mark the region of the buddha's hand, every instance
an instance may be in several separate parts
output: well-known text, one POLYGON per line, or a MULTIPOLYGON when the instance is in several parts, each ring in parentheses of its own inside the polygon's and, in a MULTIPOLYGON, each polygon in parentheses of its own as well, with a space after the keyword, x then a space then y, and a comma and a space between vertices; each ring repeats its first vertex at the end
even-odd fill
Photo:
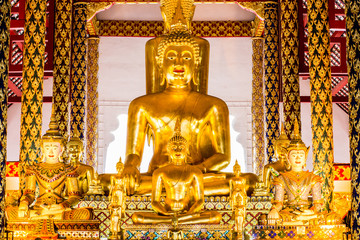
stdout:
POLYGON ((269 212, 268 217, 268 224, 271 225, 275 225, 276 223, 280 218, 279 211, 278 213, 277 209, 273 209, 269 212))
POLYGON ((138 169, 138 168, 131 166, 126 166, 123 171, 122 175, 124 182, 127 196, 128 195, 133 195, 135 192, 137 186, 139 186, 140 180, 140 172, 138 169))
POLYGON ((28 215, 28 203, 26 201, 22 201, 22 203, 21 201, 18 209, 18 216, 19 218, 23 218, 28 215))

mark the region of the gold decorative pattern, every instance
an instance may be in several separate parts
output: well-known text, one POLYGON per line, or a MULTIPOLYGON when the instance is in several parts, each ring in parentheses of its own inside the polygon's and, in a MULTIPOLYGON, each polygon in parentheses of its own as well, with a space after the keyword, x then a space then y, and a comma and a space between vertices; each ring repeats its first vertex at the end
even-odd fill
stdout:
MULTIPOLYGON (((150 37, 159 36, 163 34, 164 30, 164 26, 162 21, 115 21, 105 20, 103 21, 99 21, 99 36, 125 36, 146 37, 150 37)), ((202 21, 194 21, 191 26, 192 30, 192 34, 196 36, 207 37, 250 37, 252 34, 252 22, 233 21, 214 21, 210 22, 202 21)))
POLYGON ((264 136, 264 113, 263 80, 263 38, 252 38, 252 50, 253 48, 252 61, 253 65, 252 70, 252 77, 253 75, 252 84, 252 128, 253 134, 252 132, 253 160, 254 158, 253 168, 256 175, 261 175, 263 170, 265 161, 264 146, 265 141, 264 136))
POLYGON ((54 42, 54 53, 53 67, 54 65, 53 76, 54 80, 53 87, 53 108, 60 132, 66 140, 68 137, 68 123, 69 115, 68 108, 70 73, 70 68, 71 42, 72 4, 72 0, 56 0, 55 5, 56 11, 55 9, 54 42))
POLYGON ((6 151, 7 147, 7 111, 8 97, 9 59, 10 30, 10 16, 11 6, 10 1, 6 0, 0 0, 0 37, 0 80, 0 102, 1 106, 0 123, 0 185, 0 209, 3 209, 0 212, 0 239, 4 239, 5 227, 4 225, 5 221, 5 193, 6 165, 7 155, 6 151))
POLYGON ((46 21, 46 0, 28 0, 25 7, 26 15, 24 33, 23 69, 23 78, 21 106, 20 148, 20 183, 22 187, 24 183, 23 173, 24 175, 24 167, 33 163, 36 162, 40 154, 40 142, 42 122, 42 110, 43 88, 44 65, 45 43, 46 21))
POLYGON ((353 239, 360 239, 360 197, 359 199, 360 191, 360 132, 359 128, 360 120, 360 78, 359 80, 360 72, 360 37, 360 22, 359 18, 360 12, 360 5, 359 1, 345 1, 346 7, 346 31, 347 41, 346 45, 347 49, 348 78, 349 94, 349 134, 350 150, 351 172, 351 192, 352 196, 351 211, 351 230, 353 239))
POLYGON ((330 42, 328 12, 328 1, 324 0, 309 0, 308 5, 309 59, 310 86, 312 132, 313 140, 313 161, 314 171, 318 171, 320 176, 325 180, 322 186, 322 193, 324 197, 324 202, 327 209, 330 209, 333 197, 333 191, 334 187, 333 182, 334 178, 333 167, 333 128, 331 79, 330 58, 330 42))
POLYGON ((96 13, 97 13, 104 10, 109 8, 114 5, 114 3, 108 2, 92 2, 87 5, 88 12, 87 15, 87 30, 91 37, 92 36, 98 35, 99 31, 99 22, 96 17, 96 13))
POLYGON ((298 24, 298 0, 280 0, 281 16, 281 53, 282 67, 283 105, 284 119, 285 131, 289 139, 293 132, 295 119, 296 119, 301 127, 300 114, 300 99, 299 76, 299 58, 298 53, 299 49, 298 24))
POLYGON ((98 134, 97 136, 98 128, 98 71, 99 67, 98 65, 99 53, 98 49, 99 43, 99 38, 92 37, 88 39, 88 54, 87 77, 87 132, 87 136, 86 153, 87 155, 85 164, 92 166, 96 169, 97 165, 96 158, 97 160, 97 148, 98 134))
POLYGON ((268 162, 271 162, 274 155, 274 142, 279 135, 279 63, 278 40, 278 13, 277 9, 278 5, 276 2, 267 2, 265 5, 265 24, 264 37, 265 41, 264 48, 264 58, 265 80, 265 106, 266 136, 267 144, 266 148, 267 152, 267 158, 268 162))
POLYGON ((71 87, 71 110, 70 119, 71 133, 71 137, 74 136, 75 131, 79 133, 78 137, 82 140, 84 140, 85 122, 85 98, 86 76, 86 39, 87 35, 86 30, 87 4, 81 3, 73 4, 73 31, 72 46, 72 50, 71 87))

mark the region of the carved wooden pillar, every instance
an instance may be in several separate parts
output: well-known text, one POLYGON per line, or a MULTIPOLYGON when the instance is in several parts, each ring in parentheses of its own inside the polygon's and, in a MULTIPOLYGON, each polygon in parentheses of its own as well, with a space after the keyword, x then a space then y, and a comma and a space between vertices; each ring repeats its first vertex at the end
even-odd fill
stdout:
POLYGON ((346 19, 347 53, 349 96, 349 127, 350 147, 351 169, 351 185, 352 193, 351 216, 351 227, 352 239, 360 239, 360 193, 358 190, 360 187, 360 112, 360 98, 358 97, 360 94, 360 40, 360 21, 359 17, 360 13, 360 1, 346 1, 346 19))
POLYGON ((99 53, 98 49, 99 43, 99 37, 89 37, 88 40, 88 55, 87 78, 87 126, 87 130, 86 132, 87 136, 86 153, 87 155, 86 160, 86 164, 93 166, 96 170, 97 164, 97 151, 98 133, 97 135, 98 127, 98 71, 99 67, 98 65, 99 53))
POLYGON ((278 6, 277 2, 266 2, 265 7, 265 20, 264 37, 265 41, 264 48, 264 58, 265 80, 265 110, 266 132, 266 136, 267 144, 266 148, 267 152, 267 159, 269 163, 274 154, 274 142, 279 135, 279 62, 278 39, 278 6))
POLYGON ((298 54, 299 48, 298 25, 298 0, 280 0, 280 6, 281 10, 280 14, 281 18, 281 44, 282 76, 283 107, 285 131, 288 138, 290 138, 293 132, 295 119, 297 119, 301 130, 300 107, 300 99, 299 76, 299 58, 298 54))
POLYGON ((253 77, 252 82, 252 134, 253 140, 252 138, 253 160, 254 158, 253 169, 257 175, 261 175, 262 173, 265 161, 265 155, 264 148, 265 150, 264 127, 264 104, 263 65, 263 45, 264 39, 259 37, 253 37, 252 40, 252 47, 253 51, 252 58, 252 73, 253 77))
POLYGON ((23 55, 23 83, 22 88, 21 111, 20 149, 20 184, 23 186, 24 169, 25 165, 29 165, 37 161, 40 155, 40 144, 42 125, 43 84, 44 70, 45 37, 46 29, 46 0, 27 0, 25 8, 24 48, 23 55))
POLYGON ((0 42, 0 46, 2 46, 0 49, 0 104, 1 108, 0 121, 0 175, 1 173, 0 182, 0 210, 0 239, 4 239, 5 221, 5 182, 6 166, 7 154, 6 150, 7 144, 7 120, 8 88, 8 81, 9 77, 8 73, 9 67, 9 55, 10 33, 10 15, 11 7, 10 0, 0 0, 0 42))
POLYGON ((86 61, 87 55, 86 51, 87 45, 86 46, 87 36, 86 28, 87 12, 87 4, 79 2, 80 3, 74 3, 73 8, 73 27, 72 48, 72 52, 71 85, 71 113, 70 117, 71 135, 69 136, 73 137, 75 132, 83 142, 85 135, 85 113, 86 81, 86 61))
POLYGON ((59 126, 59 130, 66 140, 68 137, 68 123, 69 115, 68 108, 70 80, 71 48, 72 4, 72 0, 56 0, 55 7, 54 44, 54 52, 53 64, 54 68, 53 75, 54 80, 53 87, 53 109, 59 126))
POLYGON ((322 187, 322 193, 324 197, 325 205, 329 210, 333 197, 333 183, 334 179, 333 168, 333 126, 332 103, 331 78, 330 61, 330 39, 328 15, 328 0, 308 0, 308 30, 309 34, 308 38, 309 48, 309 66, 310 80, 311 116, 313 141, 313 159, 314 171, 318 171, 325 181, 322 187))

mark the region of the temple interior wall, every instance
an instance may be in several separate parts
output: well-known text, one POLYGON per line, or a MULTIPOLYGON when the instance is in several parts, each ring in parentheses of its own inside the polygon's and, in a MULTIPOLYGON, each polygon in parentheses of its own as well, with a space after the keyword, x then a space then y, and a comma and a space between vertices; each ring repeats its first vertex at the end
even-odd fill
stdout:
MULTIPOLYGON (((98 155, 99 163, 98 167, 99 173, 106 172, 111 172, 115 171, 115 165, 105 161, 110 147, 114 148, 115 152, 119 152, 121 148, 125 148, 125 143, 118 145, 111 144, 115 138, 114 132, 126 133, 126 128, 120 128, 120 122, 126 119, 127 108, 131 100, 138 96, 145 94, 145 44, 148 38, 122 38, 102 37, 100 41, 99 74, 99 148, 98 155)), ((251 139, 251 81, 252 77, 251 68, 251 38, 208 38, 211 47, 210 54, 209 93, 226 101, 229 106, 230 113, 234 118, 233 126, 236 144, 231 149, 240 148, 243 159, 242 167, 247 171, 252 172, 251 139)), ((336 163, 349 163, 348 116, 334 103, 334 155, 336 163)), ((21 103, 15 103, 8 110, 8 130, 7 161, 18 161, 19 157, 20 125, 20 115, 21 103)), ((302 103, 301 107, 303 140, 307 145, 311 145, 310 103, 302 103)), ((45 103, 43 109, 43 134, 46 130, 50 119, 51 103, 45 103)), ((309 80, 301 80, 301 96, 309 96, 309 80)), ((52 80, 44 80, 44 96, 50 96, 52 89, 52 80)), ((307 161, 307 168, 312 170, 312 154, 311 149, 307 161)), ((118 160, 119 155, 124 157, 120 154, 113 159, 118 160)))

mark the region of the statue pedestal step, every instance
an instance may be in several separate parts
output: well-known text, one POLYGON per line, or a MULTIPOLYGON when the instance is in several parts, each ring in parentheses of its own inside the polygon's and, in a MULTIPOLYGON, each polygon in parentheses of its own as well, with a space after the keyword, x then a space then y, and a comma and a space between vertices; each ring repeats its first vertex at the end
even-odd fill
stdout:
POLYGON ((344 239, 343 236, 344 232, 346 232, 346 225, 327 225, 307 226, 303 225, 291 226, 273 226, 259 225, 254 227, 253 234, 253 239, 258 240, 262 239, 285 240, 299 240, 297 239, 306 240, 324 240, 335 239, 339 240, 344 239))
POLYGON ((95 240, 100 239, 99 228, 100 221, 94 220, 68 220, 64 221, 60 220, 42 219, 43 220, 27 221, 11 221, 7 222, 7 230, 9 239, 20 240, 33 240, 37 238, 52 240, 60 239, 75 240, 88 240, 93 239, 95 240))

